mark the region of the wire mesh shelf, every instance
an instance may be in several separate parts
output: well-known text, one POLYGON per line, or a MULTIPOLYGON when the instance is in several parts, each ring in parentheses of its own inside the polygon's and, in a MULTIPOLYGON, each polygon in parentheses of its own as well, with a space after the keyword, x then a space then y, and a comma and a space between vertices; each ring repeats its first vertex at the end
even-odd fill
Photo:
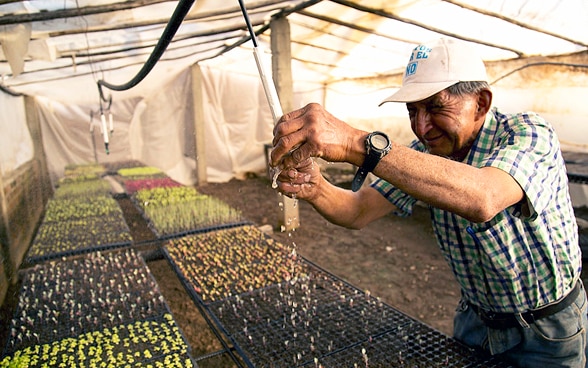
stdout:
POLYGON ((134 250, 104 253, 98 252, 89 254, 84 257, 48 262, 26 270, 19 296, 18 304, 11 322, 11 332, 5 347, 6 354, 32 346, 46 344, 92 332, 159 317, 170 312, 153 276, 142 259, 134 250))
POLYGON ((165 247, 166 254, 193 299, 202 306, 216 326, 232 343, 247 365, 253 367, 368 367, 441 367, 445 366, 466 367, 507 367, 507 365, 479 355, 452 339, 397 310, 369 293, 358 289, 296 254, 295 249, 284 246, 252 227, 241 227, 168 242, 165 247), (254 265, 265 265, 265 283, 258 282, 259 269, 254 265), (268 275, 278 276, 271 280, 268 275))
POLYGON ((118 212, 106 217, 91 217, 66 221, 52 222, 45 222, 41 223, 25 260, 26 264, 34 264, 62 257, 103 250, 112 249, 130 246, 132 242, 132 236, 122 214, 118 212))
POLYGON ((217 198, 201 194, 195 188, 181 186, 173 187, 157 187, 137 191, 130 197, 150 228, 159 240, 165 240, 180 237, 190 234, 212 231, 218 228, 239 226, 251 223, 240 212, 223 201, 217 198))
POLYGON ((179 368, 192 367, 198 367, 188 352, 188 347, 181 332, 170 314, 164 314, 141 321, 113 326, 75 336, 29 346, 16 351, 0 360, 0 366, 33 368, 38 367, 120 367, 127 366, 179 368))

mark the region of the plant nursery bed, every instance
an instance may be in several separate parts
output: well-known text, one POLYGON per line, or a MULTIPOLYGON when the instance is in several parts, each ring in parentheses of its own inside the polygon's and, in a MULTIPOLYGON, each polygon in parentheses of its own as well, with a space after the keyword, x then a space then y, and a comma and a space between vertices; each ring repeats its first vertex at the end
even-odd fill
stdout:
POLYGON ((73 337, 69 337, 42 344, 28 346, 9 355, 0 360, 0 367, 25 367, 29 368, 40 367, 144 367, 181 368, 198 367, 189 353, 189 349, 181 332, 170 314, 165 314, 145 320, 132 323, 117 325, 86 333, 73 337))
POLYGON ((303 272, 299 265, 295 251, 286 247, 261 231, 256 227, 249 225, 191 235, 168 240, 164 245, 164 252, 177 272, 178 276, 189 284, 189 288, 201 302, 208 303, 251 290, 261 288, 287 280, 303 272))
POLYGON ((132 242, 131 234, 121 211, 113 213, 109 216, 103 217, 92 217, 63 221, 42 222, 39 227, 25 259, 25 265, 30 265, 54 259, 102 250, 113 249, 130 246, 132 242))
POLYGON ((300 263, 306 264, 306 276, 235 296, 210 304, 206 308, 218 326, 234 344, 248 366, 255 367, 271 366, 276 367, 465 367, 509 367, 507 365, 467 348, 456 341, 384 303, 379 299, 357 289, 301 258, 300 263))
POLYGON ((54 222, 76 220, 94 217, 113 217, 120 218, 122 215, 122 210, 114 198, 110 194, 106 195, 99 195, 77 196, 68 197, 62 196, 58 198, 54 198, 49 200, 45 208, 45 214, 43 218, 43 222, 54 222))
POLYGON ((17 305, 10 326, 11 332, 5 347, 5 353, 12 353, 30 346, 47 344, 91 332, 151 319, 170 313, 167 305, 160 292, 156 282, 142 258, 133 250, 112 252, 97 252, 88 254, 83 257, 48 262, 25 270, 17 305))
POLYGON ((128 179, 122 179, 125 190, 128 195, 131 195, 140 190, 159 188, 176 187, 181 186, 181 184, 168 177, 162 178, 150 178, 128 179))
POLYGON ((450 338, 401 312, 371 295, 369 291, 363 292, 296 254, 295 246, 288 247, 270 238, 252 225, 171 240, 164 247, 166 254, 194 301, 200 304, 216 328, 224 334, 247 365, 253 367, 354 367, 369 366, 396 367, 413 367, 415 362, 428 367, 440 366, 471 367, 507 367, 479 355, 450 338))
POLYGON ((229 226, 236 226, 248 223, 240 211, 233 208, 220 199, 202 194, 192 187, 179 186, 181 187, 162 187, 140 190, 134 193, 131 198, 147 222, 149 227, 159 239, 169 239, 187 234, 208 231, 216 227, 229 226))
POLYGON ((169 177, 162 171, 156 167, 152 166, 138 165, 140 166, 128 167, 123 167, 118 169, 117 172, 118 175, 123 178, 133 179, 150 178, 164 178, 169 177))
POLYGON ((110 195, 112 191, 110 183, 102 178, 98 178, 93 180, 88 180, 76 182, 66 182, 60 183, 55 190, 53 196, 54 199, 67 198, 81 197, 85 198, 89 197, 110 195))

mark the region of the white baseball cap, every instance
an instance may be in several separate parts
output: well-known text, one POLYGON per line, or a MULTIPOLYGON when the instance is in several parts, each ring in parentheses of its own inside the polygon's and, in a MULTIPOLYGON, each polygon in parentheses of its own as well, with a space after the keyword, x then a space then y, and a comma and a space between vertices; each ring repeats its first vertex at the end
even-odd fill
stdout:
POLYGON ((403 77, 402 86, 399 90, 380 103, 380 105, 387 102, 414 102, 423 100, 459 82, 470 81, 488 81, 485 65, 482 60, 474 50, 465 43, 452 39, 442 38, 434 42, 417 46, 413 49, 403 77))

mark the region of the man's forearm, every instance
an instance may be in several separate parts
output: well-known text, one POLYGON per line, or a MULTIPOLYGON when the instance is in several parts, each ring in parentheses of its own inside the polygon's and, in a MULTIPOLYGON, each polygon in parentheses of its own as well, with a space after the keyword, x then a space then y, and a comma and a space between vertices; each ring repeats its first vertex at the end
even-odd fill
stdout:
POLYGON ((396 208, 374 189, 370 187, 365 187, 357 192, 353 192, 336 186, 328 182, 326 179, 322 178, 315 196, 308 200, 319 213, 330 222, 340 226, 352 229, 361 229, 373 221, 387 214, 396 208))

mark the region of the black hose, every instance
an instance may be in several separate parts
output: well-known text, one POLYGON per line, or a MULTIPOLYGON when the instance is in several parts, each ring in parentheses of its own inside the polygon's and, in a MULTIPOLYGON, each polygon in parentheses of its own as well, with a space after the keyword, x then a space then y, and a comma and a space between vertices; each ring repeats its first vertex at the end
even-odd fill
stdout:
POLYGON ((239 2, 240 7, 242 11, 245 22, 249 32, 254 47, 257 48, 258 46, 256 35, 253 29, 252 25, 248 16, 246 8, 244 4, 243 0, 238 0, 239 2))
POLYGON ((141 69, 129 82, 119 85, 114 85, 102 80, 97 81, 100 97, 103 101, 107 101, 102 92, 102 86, 117 91, 122 91, 127 90, 135 86, 144 79, 156 64, 172 40, 179 27, 195 1, 196 0, 180 0, 162 35, 150 56, 141 69))

